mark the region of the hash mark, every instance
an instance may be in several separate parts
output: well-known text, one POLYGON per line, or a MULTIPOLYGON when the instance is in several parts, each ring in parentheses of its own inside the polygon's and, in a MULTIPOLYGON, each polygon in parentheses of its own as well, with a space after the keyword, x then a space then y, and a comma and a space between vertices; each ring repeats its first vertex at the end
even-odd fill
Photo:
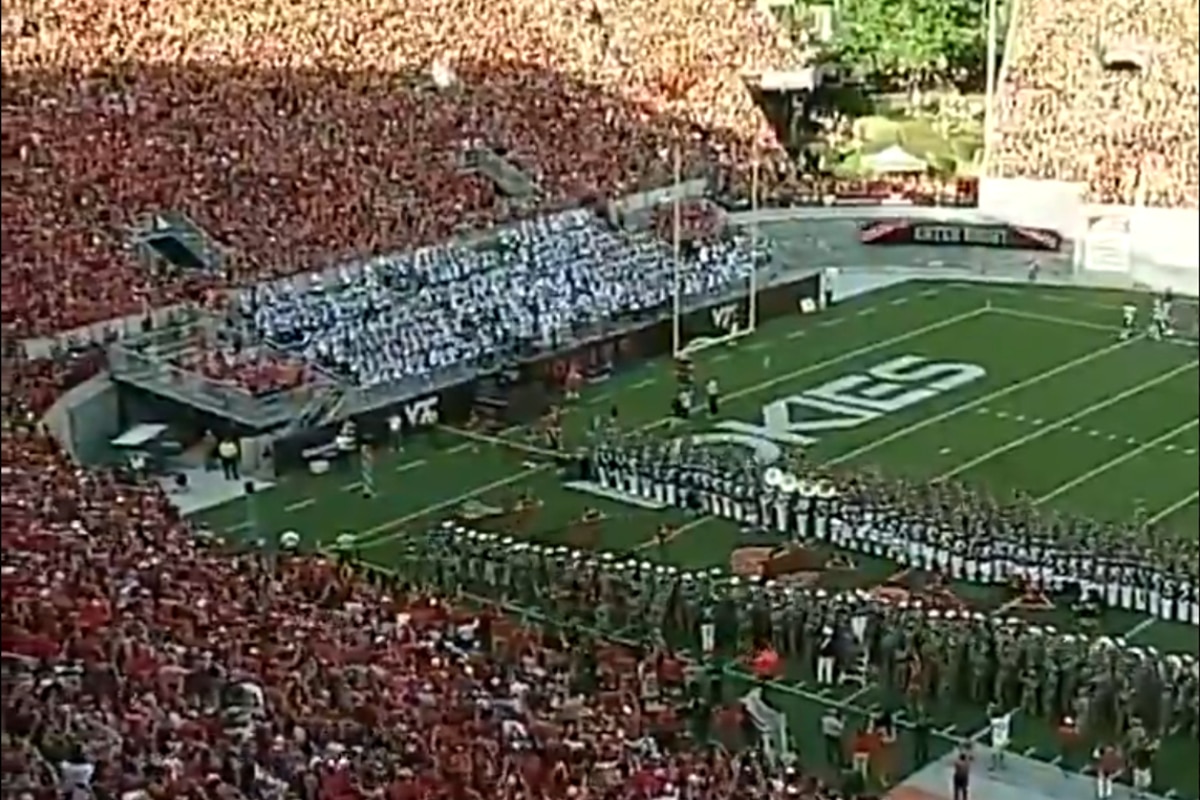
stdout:
POLYGON ((1188 456, 1194 456, 1198 451, 1194 448, 1190 448, 1183 450, 1184 454, 1188 456))
POLYGON ((1110 434, 1106 438, 1110 441, 1115 441, 1117 437, 1115 434, 1110 434))
POLYGON ((1037 752, 1037 747, 1028 747, 1023 751, 1022 756, 1029 757, 1033 755, 1037 752))
POLYGON ((1135 445, 1137 444, 1137 440, 1136 438, 1131 436, 1127 438, 1126 443, 1130 445, 1135 445))
POLYGON ((923 297, 933 297, 940 293, 938 289, 931 288, 918 293, 923 297))
POLYGON ((1176 449, 1176 445, 1172 444, 1167 444, 1164 448, 1165 451, 1170 452, 1174 451, 1176 449))
POLYGON ((727 353, 720 353, 714 356, 710 359, 714 362, 718 362, 727 360, 731 356, 727 353))
POLYGON ((877 307, 869 307, 863 309, 858 312, 857 316, 868 316, 877 312, 877 307))
POLYGON ((1005 418, 1009 417, 1008 412, 1002 410, 996 412, 996 416, 999 418, 1005 418))
POLYGON ((909 297, 900 297, 891 301, 891 305, 897 306, 905 304, 909 302, 909 297))
POLYGON ((1024 415, 1022 414, 1018 414, 1013 417, 1015 421, 1022 422, 1026 419, 1024 415))
POLYGON ((824 327, 829 327, 837 325, 843 322, 845 318, 833 318, 819 322, 818 324, 824 327))
POLYGON ((1070 427, 1071 432, 1078 433, 1082 431, 1082 427, 1078 425, 1074 425, 1070 427))
POLYGON ((1100 431, 1096 430, 1093 429, 1088 432, 1088 435, 1092 437, 1096 437, 1100 435, 1100 431))
POLYGON ((977 410, 977 413, 982 415, 992 413, 989 411, 991 410, 986 407, 982 407, 977 410))
POLYGON ((806 335, 806 330, 800 329, 789 333, 786 337, 788 339, 795 339, 800 338, 806 335))
POLYGON ((1044 420, 1040 418, 1033 420, 1032 424, 1035 426, 1040 426, 1044 424, 1045 424, 1045 420, 1044 420))

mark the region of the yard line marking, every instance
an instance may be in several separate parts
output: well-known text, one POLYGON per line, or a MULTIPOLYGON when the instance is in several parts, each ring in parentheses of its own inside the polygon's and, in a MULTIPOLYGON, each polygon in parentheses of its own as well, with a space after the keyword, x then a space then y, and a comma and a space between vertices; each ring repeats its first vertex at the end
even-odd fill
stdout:
POLYGON ((835 465, 853 460, 877 449, 882 446, 901 439, 974 409, 992 403, 996 400, 1028 387, 1044 382, 1074 368, 1098 359, 1129 345, 1137 339, 1132 339, 1114 343, 1100 349, 1076 358, 960 405, 938 414, 923 419, 873 440, 869 443, 849 451, 826 462, 835 465))
MULTIPOLYGON (((770 378, 729 393, 725 400, 730 400, 753 395, 785 382, 847 362, 886 348, 987 315, 987 308, 981 306, 896 335, 838 354, 796 370, 778 374, 770 378)), ((380 541, 387 540, 389 532, 417 519, 457 505, 494 489, 520 482, 532 476, 550 469, 552 465, 540 465, 514 474, 502 479, 463 493, 449 500, 429 505, 404 516, 380 524, 362 533, 362 537, 377 536, 380 541)), ((634 430, 640 433, 658 429, 670 424, 673 418, 667 417, 640 426, 634 430)))
POLYGON ((1118 326, 1110 325, 1072 318, 1039 313, 998 306, 992 306, 993 312, 1010 317, 1029 320, 1099 331, 1114 332, 1121 330, 1118 326))
POLYGON ((874 689, 873 683, 863 686, 849 695, 843 698, 839 701, 839 705, 848 705, 853 703, 854 701, 868 693, 874 689))
POLYGON ((1147 525, 1154 525, 1169 517, 1175 513, 1200 499, 1200 490, 1196 490, 1180 500, 1161 510, 1151 517, 1146 522, 1147 525))
POLYGON ((1087 416, 1131 398, 1197 367, 1200 363, 1192 361, 1179 366, 1101 401, 1094 403, 1055 422, 1038 429, 1029 434, 1017 438, 967 461, 962 464, 937 476, 933 480, 943 480, 953 477, 988 461, 996 457, 1063 428, 1087 416))
POLYGON ((1147 617, 1133 626, 1123 634, 1123 638, 1127 640, 1131 639, 1142 633, 1154 625, 1157 621, 1157 617, 1147 617))
POLYGON ((285 506, 283 510, 290 512, 294 512, 313 505, 317 502, 313 496, 305 499, 291 503, 285 506))
POLYGON ((396 467, 394 471, 397 473, 402 473, 425 466, 428 463, 426 459, 418 459, 410 462, 403 463, 396 467))
POLYGON ((375 526, 359 533, 356 547, 372 547, 395 536, 396 529, 412 521, 436 512, 454 507, 485 493, 523 480, 544 471, 547 467, 543 465, 537 467, 529 468, 439 502, 431 504, 421 509, 375 526))
MULTIPOLYGON (((670 534, 663 538, 661 544, 666 545, 673 541, 683 534, 717 518, 710 516, 702 516, 674 529, 670 534)), ((657 538, 653 538, 642 542, 633 548, 634 552, 652 548, 660 544, 657 538)))

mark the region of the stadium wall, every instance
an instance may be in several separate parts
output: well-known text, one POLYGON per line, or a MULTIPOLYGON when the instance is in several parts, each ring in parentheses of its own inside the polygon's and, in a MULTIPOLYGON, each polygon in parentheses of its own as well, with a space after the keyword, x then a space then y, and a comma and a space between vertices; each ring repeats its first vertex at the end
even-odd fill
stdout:
POLYGON ((1192 297, 1200 296, 1200 215, 1194 210, 1128 206, 1089 205, 1085 202, 1083 185, 1063 182, 1008 178, 986 178, 980 180, 978 214, 983 218, 1011 224, 1052 228, 1075 244, 1075 263, 1079 270, 1126 274, 1136 283, 1160 291, 1166 289, 1192 297))
POLYGON ((72 388, 56 401, 43 417, 42 422, 64 449, 79 463, 94 464, 106 462, 112 450, 109 443, 120 431, 118 390, 108 375, 95 376, 72 388))

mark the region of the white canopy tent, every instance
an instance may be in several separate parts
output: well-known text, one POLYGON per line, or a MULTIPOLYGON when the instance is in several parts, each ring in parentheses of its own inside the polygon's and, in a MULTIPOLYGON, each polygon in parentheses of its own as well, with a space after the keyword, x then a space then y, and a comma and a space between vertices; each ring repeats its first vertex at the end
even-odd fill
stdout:
POLYGON ((925 160, 911 154, 897 144, 893 144, 876 153, 861 155, 861 161, 863 166, 877 173, 910 173, 925 172, 929 169, 929 165, 925 160))

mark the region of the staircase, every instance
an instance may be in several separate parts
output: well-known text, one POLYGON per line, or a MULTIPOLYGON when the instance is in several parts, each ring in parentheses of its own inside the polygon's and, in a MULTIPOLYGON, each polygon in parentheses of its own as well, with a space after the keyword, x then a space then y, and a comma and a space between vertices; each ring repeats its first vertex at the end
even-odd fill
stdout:
POLYGON ((514 163, 489 147, 475 146, 466 151, 464 162, 466 168, 487 178, 506 196, 518 201, 527 201, 535 198, 540 191, 535 181, 514 163))
POLYGON ((189 270, 209 272, 219 272, 224 266, 224 253, 219 244, 197 224, 182 212, 168 210, 146 215, 131 230, 131 242, 143 263, 172 270, 189 270))
POLYGON ((341 386, 329 386, 316 388, 312 397, 300 412, 287 425, 280 436, 285 437, 293 436, 305 430, 321 427, 337 419, 347 404, 349 395, 341 386))

